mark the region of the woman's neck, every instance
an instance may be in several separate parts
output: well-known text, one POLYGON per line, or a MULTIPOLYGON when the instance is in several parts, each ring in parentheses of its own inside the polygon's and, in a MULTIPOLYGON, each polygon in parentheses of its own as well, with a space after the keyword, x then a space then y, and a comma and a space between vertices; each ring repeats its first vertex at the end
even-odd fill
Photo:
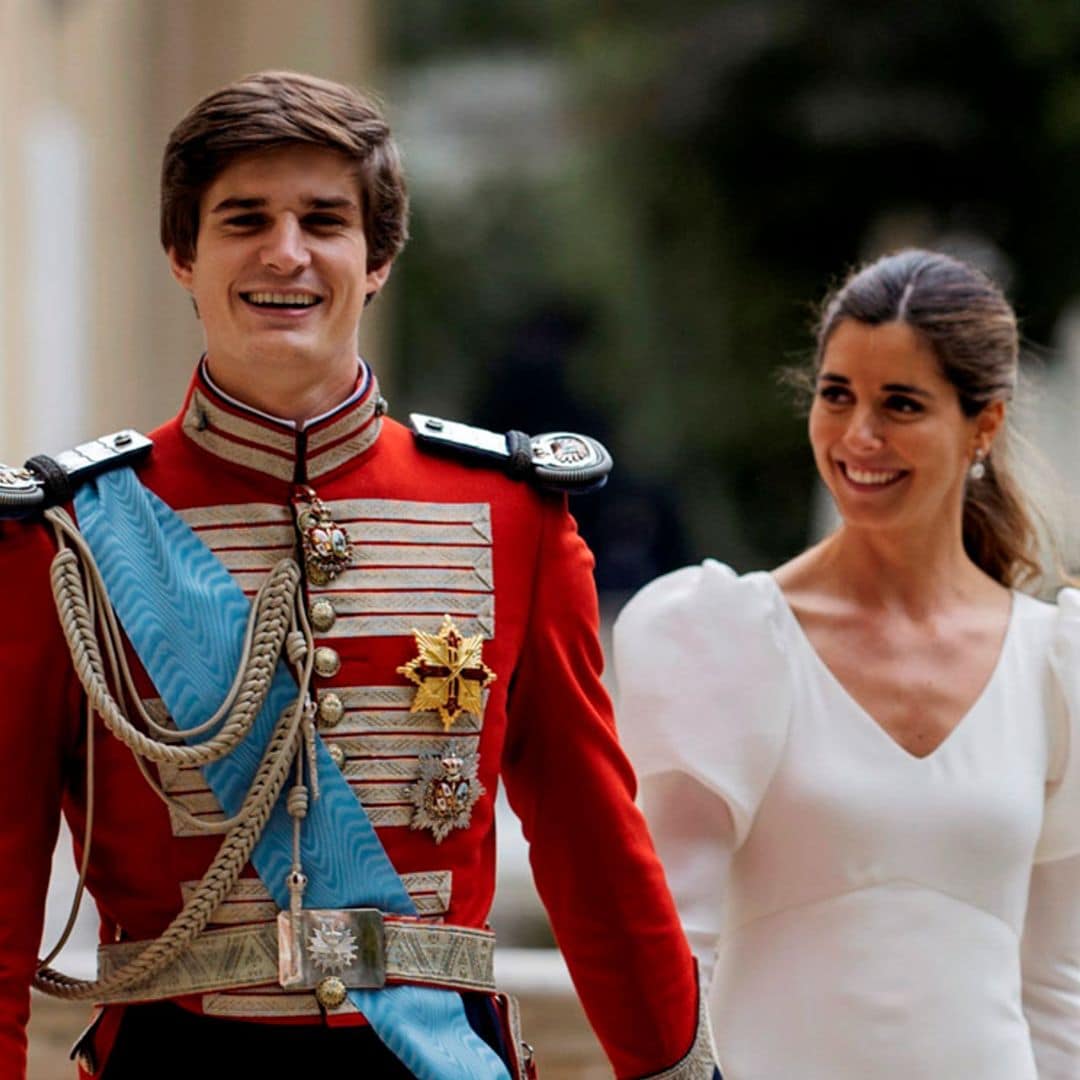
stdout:
POLYGON ((844 595, 864 606, 903 612, 916 619, 957 602, 976 601, 1000 592, 1001 587, 973 562, 963 547, 962 535, 947 535, 939 530, 928 530, 924 533, 899 535, 842 525, 836 532, 789 564, 795 580, 827 588, 831 592, 844 595))

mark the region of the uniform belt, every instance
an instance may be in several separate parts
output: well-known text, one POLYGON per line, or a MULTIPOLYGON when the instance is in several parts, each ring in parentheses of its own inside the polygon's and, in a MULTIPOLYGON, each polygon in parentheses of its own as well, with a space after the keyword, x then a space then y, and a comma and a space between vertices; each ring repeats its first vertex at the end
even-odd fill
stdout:
MULTIPOLYGON (((382 925, 377 944, 369 945, 370 934, 355 935, 338 965, 318 943, 328 936, 313 937, 321 915, 351 915, 357 912, 302 912, 305 921, 298 939, 309 954, 304 963, 314 979, 306 983, 293 980, 283 983, 290 989, 315 989, 319 976, 339 976, 346 986, 376 986, 408 983, 452 989, 494 991, 493 965, 495 936, 489 931, 382 916, 368 908, 358 913, 374 917, 382 925), (354 971, 362 972, 356 980, 351 977, 354 971)), ((105 1004, 158 1000, 190 994, 241 988, 282 982, 278 926, 272 922, 208 931, 196 938, 172 964, 147 980, 117 991, 98 1003, 105 1004)), ((98 946, 98 968, 101 979, 136 958, 151 942, 137 941, 98 946)))

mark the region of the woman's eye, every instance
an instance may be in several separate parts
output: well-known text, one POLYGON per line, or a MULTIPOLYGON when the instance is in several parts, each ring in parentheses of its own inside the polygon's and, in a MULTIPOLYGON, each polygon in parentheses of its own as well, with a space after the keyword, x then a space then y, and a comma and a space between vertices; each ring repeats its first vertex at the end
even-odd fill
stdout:
POLYGON ((851 394, 849 390, 843 387, 834 385, 825 385, 820 387, 818 393, 820 398, 827 403, 835 405, 850 403, 851 398, 851 394))
POLYGON ((892 411, 909 414, 921 413, 924 409, 923 405, 915 399, 904 395, 890 395, 886 401, 886 407, 892 411))

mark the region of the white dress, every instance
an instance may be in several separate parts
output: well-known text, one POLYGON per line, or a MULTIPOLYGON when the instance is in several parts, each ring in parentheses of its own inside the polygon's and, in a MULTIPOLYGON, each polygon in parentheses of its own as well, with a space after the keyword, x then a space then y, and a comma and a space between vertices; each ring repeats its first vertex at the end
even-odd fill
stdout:
POLYGON ((999 662, 980 697, 942 745, 922 760, 906 752, 854 701, 814 651, 770 574, 738 575, 709 560, 654 581, 631 601, 615 625, 615 651, 621 736, 642 781, 642 801, 694 950, 710 984, 710 1007, 725 1080, 1076 1080, 1080 1077, 1080 725, 1080 593, 1065 589, 1056 608, 1016 592, 999 662))

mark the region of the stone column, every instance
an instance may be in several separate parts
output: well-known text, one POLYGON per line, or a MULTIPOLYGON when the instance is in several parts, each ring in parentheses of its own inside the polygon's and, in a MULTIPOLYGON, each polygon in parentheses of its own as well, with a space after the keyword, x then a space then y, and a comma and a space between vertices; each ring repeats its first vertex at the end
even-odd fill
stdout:
MULTIPOLYGON (((157 191, 161 151, 171 126, 201 95, 249 71, 272 67, 293 68, 362 85, 377 86, 371 0, 315 0, 302 4, 268 0, 191 0, 181 3, 122 0, 0 0, 0 386, 0 461, 19 462, 33 452, 52 451, 128 424, 146 430, 174 414, 201 345, 201 332, 188 300, 171 278, 158 242, 157 191)), ((363 334, 364 352, 379 361, 377 306, 363 334)))

